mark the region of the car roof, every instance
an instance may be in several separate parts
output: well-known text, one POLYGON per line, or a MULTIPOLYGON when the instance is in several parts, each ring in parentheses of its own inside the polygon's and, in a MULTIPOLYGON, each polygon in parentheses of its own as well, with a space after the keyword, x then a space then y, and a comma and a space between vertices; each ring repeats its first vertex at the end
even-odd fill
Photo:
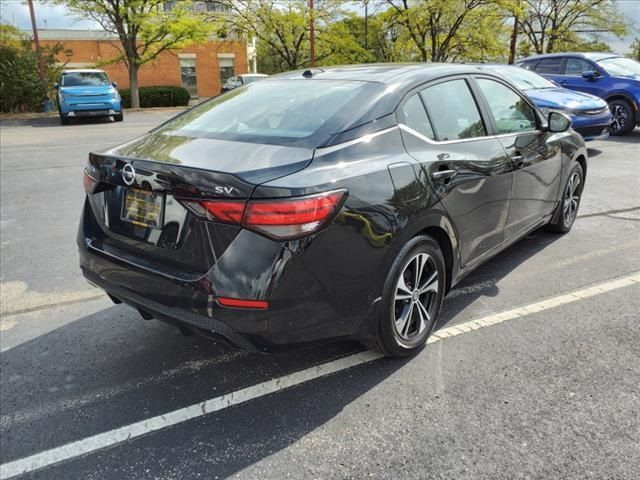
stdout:
POLYGON ((62 72, 63 74, 68 73, 105 73, 104 70, 98 69, 66 69, 62 72))
POLYGON ((601 60, 607 58, 619 57, 620 55, 610 52, 557 52, 559 53, 542 54, 518 59, 518 63, 526 62, 534 60, 541 60, 546 58, 569 57, 573 57, 589 59, 595 61, 601 60))
POLYGON ((247 76, 254 77, 266 77, 270 76, 266 74, 254 73, 248 73, 244 74, 240 74, 236 76, 243 77, 249 77, 247 76))
POLYGON ((270 76, 265 81, 279 80, 283 79, 357 81, 379 83, 404 89, 419 85, 437 78, 451 75, 477 73, 483 70, 477 65, 459 64, 429 63, 391 63, 389 64, 363 64, 342 66, 320 67, 294 71, 270 76))

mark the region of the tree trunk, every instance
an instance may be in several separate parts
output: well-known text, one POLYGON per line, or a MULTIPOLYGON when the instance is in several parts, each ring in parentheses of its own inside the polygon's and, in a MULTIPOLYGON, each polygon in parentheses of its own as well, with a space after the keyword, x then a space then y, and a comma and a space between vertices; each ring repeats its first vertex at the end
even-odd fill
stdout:
POLYGON ((140 108, 139 94, 138 85, 138 66, 133 62, 129 62, 129 76, 130 90, 131 108, 140 108))

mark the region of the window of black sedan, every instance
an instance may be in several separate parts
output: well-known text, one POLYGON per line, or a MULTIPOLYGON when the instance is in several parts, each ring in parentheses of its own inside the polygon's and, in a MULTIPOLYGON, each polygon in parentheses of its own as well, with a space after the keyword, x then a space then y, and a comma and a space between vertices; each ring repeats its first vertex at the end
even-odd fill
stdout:
POLYGON ((502 84, 493 80, 482 78, 478 78, 477 82, 486 100, 493 115, 496 125, 498 134, 505 134, 518 132, 531 131, 536 129, 536 115, 534 109, 519 95, 514 91, 502 84))

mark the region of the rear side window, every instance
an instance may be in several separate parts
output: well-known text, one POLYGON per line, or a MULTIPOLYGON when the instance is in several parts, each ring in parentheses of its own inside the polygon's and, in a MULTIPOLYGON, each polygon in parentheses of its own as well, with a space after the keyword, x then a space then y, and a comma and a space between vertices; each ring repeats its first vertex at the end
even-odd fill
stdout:
POLYGON ((487 102, 495 120, 499 134, 505 134, 509 133, 531 131, 536 129, 536 118, 534 110, 522 97, 512 90, 498 82, 489 79, 479 78, 477 82, 487 102))
POLYGON ((466 81, 461 79, 444 82, 424 89, 421 94, 433 122, 433 127, 437 140, 444 141, 477 137, 486 135, 486 130, 481 118, 478 108, 466 81))
POLYGON ((576 58, 568 58, 565 67, 565 75, 581 76, 582 72, 589 71, 593 71, 594 69, 590 63, 582 59, 576 58))
POLYGON ((435 139, 432 127, 421 99, 418 94, 415 94, 405 102, 401 109, 401 114, 406 125, 421 134, 431 139, 435 139))
POLYGON ((530 60, 532 61, 527 61, 520 63, 517 64, 517 66, 521 67, 528 70, 534 70, 535 72, 535 67, 538 61, 539 60, 530 60))
POLYGON ((550 58, 543 59, 536 65, 535 70, 537 73, 546 74, 562 74, 562 69, 563 57, 554 57, 550 58))

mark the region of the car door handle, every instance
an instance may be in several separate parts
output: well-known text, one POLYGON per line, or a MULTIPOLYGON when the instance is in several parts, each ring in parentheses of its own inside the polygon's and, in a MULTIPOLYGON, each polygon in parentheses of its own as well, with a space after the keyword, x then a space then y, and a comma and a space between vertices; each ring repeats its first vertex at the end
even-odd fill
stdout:
POLYGON ((517 168, 522 167, 525 161, 525 157, 522 155, 517 154, 512 156, 511 157, 511 161, 514 166, 519 167, 517 168))
POLYGON ((446 170, 441 170, 433 172, 432 172, 431 176, 433 180, 437 181, 442 180, 449 180, 456 176, 457 175, 457 171, 452 169, 448 169, 446 170))

